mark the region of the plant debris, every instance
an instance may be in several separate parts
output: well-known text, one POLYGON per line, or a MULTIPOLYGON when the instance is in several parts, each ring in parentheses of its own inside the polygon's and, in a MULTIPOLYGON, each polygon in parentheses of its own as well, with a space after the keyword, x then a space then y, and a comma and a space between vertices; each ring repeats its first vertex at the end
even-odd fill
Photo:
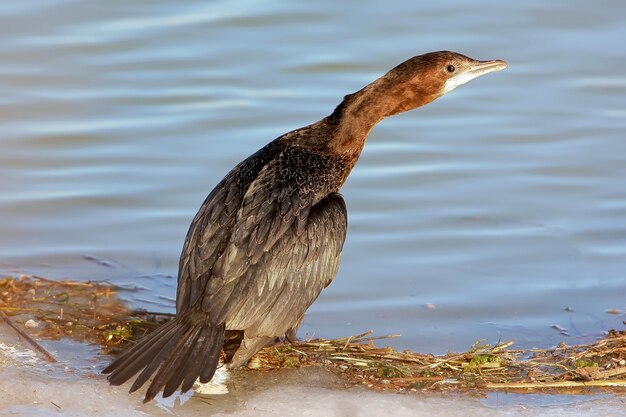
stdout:
MULTIPOLYGON (((589 388, 626 389, 626 331, 611 330, 606 337, 592 344, 569 346, 563 343, 551 349, 514 349, 512 341, 491 345, 482 341, 476 342, 467 352, 442 355, 420 354, 407 350, 400 352, 388 347, 384 348, 375 346, 374 341, 398 336, 371 337, 372 331, 350 337, 331 340, 318 339, 303 341, 292 344, 281 342, 262 350, 250 362, 247 369, 264 372, 287 368, 319 366, 329 369, 351 383, 378 390, 402 392, 418 391, 455 391, 481 393, 490 390, 516 390, 567 393, 588 393, 589 388)), ((110 284, 68 281, 52 281, 36 277, 0 278, 0 309, 16 323, 32 322, 25 330, 32 336, 47 338, 71 337, 100 343, 105 352, 112 352, 142 336, 161 323, 169 319, 171 315, 129 310, 116 296, 115 287, 110 284)))
POLYGON ((371 331, 357 336, 332 340, 313 340, 290 345, 285 344, 264 349, 257 355, 258 369, 275 369, 293 365, 301 366, 324 365, 350 381, 373 389, 398 392, 423 390, 442 391, 530 390, 572 392, 572 388, 609 387, 626 387, 626 332, 611 331, 606 338, 590 345, 567 346, 563 343, 553 349, 538 349, 526 350, 512 349, 513 341, 491 345, 478 341, 465 353, 451 353, 441 356, 415 353, 408 350, 399 352, 391 348, 378 348, 372 341, 387 337, 370 337, 371 331))
POLYGON ((81 341, 94 341, 100 343, 106 352, 113 350, 130 340, 139 338, 162 322, 166 321, 171 315, 150 313, 143 311, 132 311, 118 299, 114 285, 105 282, 54 281, 39 277, 21 276, 17 278, 8 277, 0 278, 0 309, 16 323, 23 323, 31 336, 49 339, 68 337, 81 341))

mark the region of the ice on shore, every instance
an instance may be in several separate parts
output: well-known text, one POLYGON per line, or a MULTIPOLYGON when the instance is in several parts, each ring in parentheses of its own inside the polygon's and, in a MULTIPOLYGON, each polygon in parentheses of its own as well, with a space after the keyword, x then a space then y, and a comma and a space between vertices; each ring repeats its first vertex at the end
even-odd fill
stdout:
POLYGON ((281 372, 239 372, 232 374, 229 383, 230 393, 225 395, 201 396, 188 394, 143 404, 141 392, 128 395, 128 385, 113 388, 98 371, 103 363, 87 361, 76 367, 76 361, 63 354, 59 344, 46 345, 61 361, 57 364, 49 364, 40 360, 23 345, 7 341, 0 329, 0 416, 92 416, 96 417, 173 416, 248 416, 252 417, 285 416, 337 417, 342 416, 481 417, 523 416, 562 417, 574 416, 615 417, 625 415, 626 399, 609 395, 587 396, 560 395, 556 396, 542 395, 527 396, 500 393, 491 395, 486 399, 476 399, 458 395, 427 395, 420 393, 403 394, 379 393, 358 388, 344 389, 332 375, 320 370, 296 370, 281 372))

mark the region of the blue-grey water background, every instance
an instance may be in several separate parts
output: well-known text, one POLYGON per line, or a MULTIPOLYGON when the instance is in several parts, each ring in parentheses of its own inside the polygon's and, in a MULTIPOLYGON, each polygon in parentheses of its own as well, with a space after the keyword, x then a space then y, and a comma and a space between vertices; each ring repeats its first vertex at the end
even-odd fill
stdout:
POLYGON ((252 0, 213 2, 43 0, 0 3, 0 272, 86 280, 105 279, 129 289, 121 294, 135 306, 157 311, 172 311, 178 255, 189 223, 208 192, 232 166, 275 137, 327 115, 341 99, 412 55, 447 48, 481 59, 505 58, 510 68, 475 81, 424 108, 386 120, 373 130, 362 157, 342 191, 348 206, 350 227, 339 274, 309 311, 300 336, 341 337, 373 329, 379 334, 400 333, 404 337, 388 342, 398 347, 433 352, 464 349, 478 339, 516 339, 522 346, 547 346, 563 340, 569 343, 590 340, 611 327, 623 327, 624 314, 607 314, 608 309, 626 311, 626 3, 619 1, 529 1, 265 2, 252 0))

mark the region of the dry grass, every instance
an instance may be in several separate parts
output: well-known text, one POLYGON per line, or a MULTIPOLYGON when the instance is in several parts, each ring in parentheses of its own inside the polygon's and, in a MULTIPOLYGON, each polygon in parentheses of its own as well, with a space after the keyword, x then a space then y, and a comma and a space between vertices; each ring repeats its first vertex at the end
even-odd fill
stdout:
POLYGON ((167 318, 165 314, 157 315, 139 311, 133 312, 118 299, 114 286, 104 283, 69 281, 54 281, 39 277, 22 276, 18 278, 6 277, 0 279, 0 309, 15 322, 24 324, 30 320, 28 332, 31 336, 52 339, 67 337, 82 341, 96 341, 106 349, 113 349, 136 337, 141 336, 167 318))
MULTIPOLYGON (((483 392, 489 390, 508 390, 572 392, 586 392, 591 388, 608 388, 623 391, 626 386, 626 331, 612 331, 603 339, 588 345, 567 346, 563 343, 552 349, 530 350, 513 349, 513 341, 491 345, 479 341, 463 353, 451 353, 440 356, 376 347, 373 341, 396 336, 372 337, 370 332, 351 337, 332 340, 317 339, 299 342, 293 345, 281 343, 264 349, 251 360, 249 369, 264 371, 294 367, 323 366, 338 374, 347 381, 374 389, 392 391, 414 391, 418 390, 483 392)), ((14 323, 23 323, 32 320, 38 325, 27 330, 34 337, 50 338, 69 337, 83 340, 100 342, 105 352, 115 350, 127 342, 141 336, 161 322, 168 319, 168 315, 130 311, 116 296, 115 288, 109 284, 66 281, 52 281, 36 277, 0 278, 0 308, 14 323)))
POLYGON ((626 387, 626 380, 621 378, 626 375, 626 332, 613 331, 604 339, 590 345, 567 346, 562 344, 553 349, 537 350, 524 350, 512 349, 513 341, 493 345, 477 343, 464 353, 451 353, 441 356, 420 354, 409 351, 399 352, 391 348, 380 348, 375 346, 373 341, 380 338, 369 337, 371 332, 349 338, 330 340, 313 340, 292 345, 283 345, 266 348, 253 359, 253 365, 263 369, 272 369, 284 367, 323 365, 354 383, 380 390, 396 391, 419 390, 445 391, 528 390, 571 392, 577 389, 626 387))

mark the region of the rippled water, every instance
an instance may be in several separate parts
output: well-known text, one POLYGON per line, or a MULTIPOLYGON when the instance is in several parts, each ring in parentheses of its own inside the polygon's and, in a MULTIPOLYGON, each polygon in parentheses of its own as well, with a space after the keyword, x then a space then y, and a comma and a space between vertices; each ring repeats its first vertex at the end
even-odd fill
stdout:
POLYGON ((269 2, 253 1, 124 2, 42 1, 0 3, 0 272, 86 279, 107 279, 130 289, 124 295, 136 305, 155 310, 172 309, 178 255, 189 223, 208 192, 232 166, 281 133, 308 124, 328 114, 346 93, 353 92, 408 57, 431 50, 450 49, 481 59, 502 58, 510 62, 508 70, 481 78, 422 109, 389 119, 373 130, 364 153, 343 190, 349 209, 350 229, 338 278, 311 308, 301 333, 328 337, 359 333, 371 328, 380 333, 402 333, 395 346, 435 352, 464 348, 477 339, 515 338, 523 345, 548 345, 564 339, 571 344, 620 325, 625 316, 606 314, 606 309, 626 310, 626 53, 626 3, 620 1, 436 2, 269 2), (550 327, 555 324, 567 329, 569 337, 550 327))

